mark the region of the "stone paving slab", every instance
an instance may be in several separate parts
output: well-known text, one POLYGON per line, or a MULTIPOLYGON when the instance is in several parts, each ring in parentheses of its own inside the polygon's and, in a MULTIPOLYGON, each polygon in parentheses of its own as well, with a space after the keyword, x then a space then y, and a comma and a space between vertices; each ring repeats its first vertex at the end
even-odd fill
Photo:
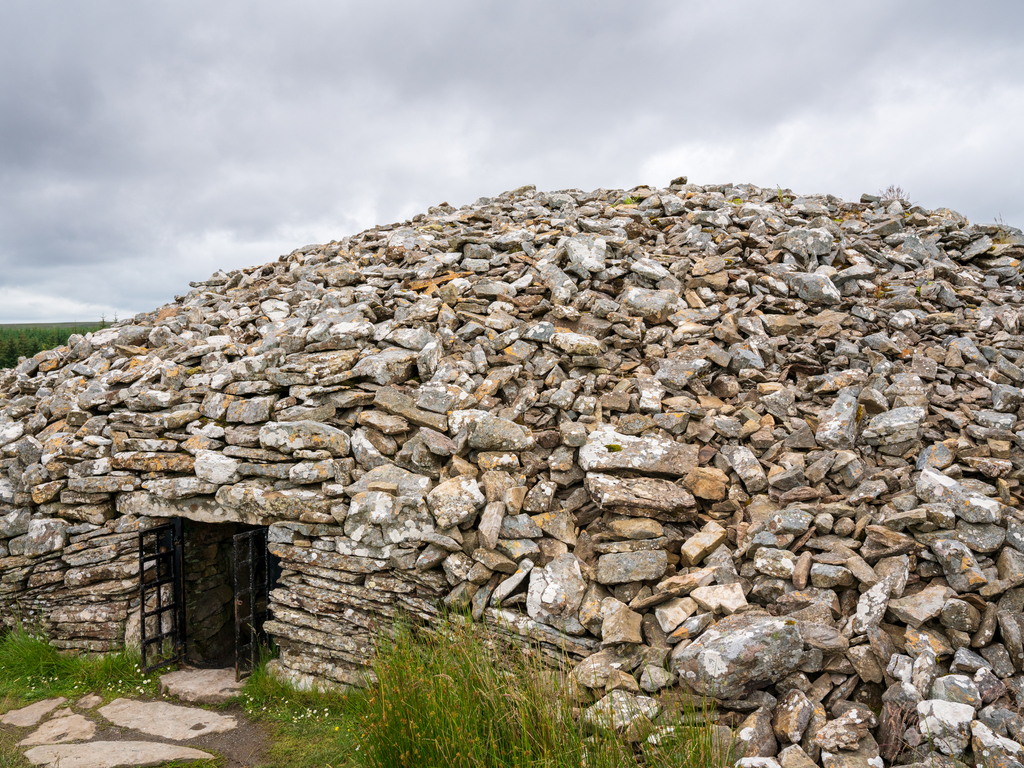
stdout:
POLYGON ((104 699, 100 696, 95 694, 87 694, 79 699, 75 704, 76 707, 80 709, 92 709, 102 703, 104 699))
POLYGON ((235 718, 196 708, 170 704, 165 702, 143 702, 120 698, 97 710, 101 715, 119 727, 128 728, 158 737, 181 741, 213 733, 220 733, 232 730, 238 725, 235 718))
POLYGON ((82 715, 71 713, 66 714, 62 713, 41 725, 38 729, 20 742, 18 746, 32 746, 48 744, 57 744, 74 741, 87 741, 95 736, 96 724, 82 715))
POLYGON ((39 701, 22 708, 8 712, 0 719, 0 723, 20 727, 27 727, 36 725, 41 719, 58 707, 66 703, 66 699, 61 697, 39 701))
POLYGON ((235 680, 235 671, 231 669, 185 669, 164 674, 160 678, 161 690, 164 694, 174 696, 186 702, 202 704, 220 704, 239 694, 244 684, 235 680))
POLYGON ((25 756, 32 764, 46 768, 130 768, 162 765, 175 760, 190 761, 212 759, 212 755, 200 750, 156 742, 121 741, 117 742, 101 741, 81 744, 40 746, 27 750, 25 756))

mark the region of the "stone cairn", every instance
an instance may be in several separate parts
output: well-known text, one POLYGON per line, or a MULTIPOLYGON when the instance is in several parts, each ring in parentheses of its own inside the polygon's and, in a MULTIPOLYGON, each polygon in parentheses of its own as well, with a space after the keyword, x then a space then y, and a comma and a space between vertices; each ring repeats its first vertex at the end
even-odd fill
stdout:
POLYGON ((696 186, 680 177, 665 189, 540 193, 530 186, 458 208, 443 204, 409 221, 296 251, 264 266, 214 275, 168 305, 29 358, 0 377, 0 619, 36 624, 61 648, 95 652, 118 648, 138 635, 137 531, 168 519, 265 525, 284 570, 273 591, 268 631, 282 650, 277 671, 296 680, 360 681, 380 637, 404 614, 429 623, 446 605, 575 665, 570 678, 622 727, 657 716, 656 692, 679 686, 716 701, 715 728, 730 730, 744 765, 841 768, 970 760, 987 768, 1021 765, 1024 691, 1024 517, 1018 495, 1024 467, 1022 233, 1012 227, 971 225, 961 214, 865 195, 857 202, 744 185, 696 186))

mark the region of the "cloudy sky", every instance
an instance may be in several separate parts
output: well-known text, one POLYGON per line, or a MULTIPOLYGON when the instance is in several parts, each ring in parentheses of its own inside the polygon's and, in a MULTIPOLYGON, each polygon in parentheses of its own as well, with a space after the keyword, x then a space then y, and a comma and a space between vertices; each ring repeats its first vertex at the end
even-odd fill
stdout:
POLYGON ((332 240, 376 224, 401 220, 442 201, 459 205, 531 182, 544 189, 663 185, 680 174, 697 183, 745 182, 856 197, 898 183, 923 207, 952 207, 975 221, 1024 225, 1024 2, 996 2, 728 2, 562 1, 328 2, 50 2, 5 0, 0 6, 0 322, 89 320, 153 309, 215 271, 263 263, 304 244, 332 240))

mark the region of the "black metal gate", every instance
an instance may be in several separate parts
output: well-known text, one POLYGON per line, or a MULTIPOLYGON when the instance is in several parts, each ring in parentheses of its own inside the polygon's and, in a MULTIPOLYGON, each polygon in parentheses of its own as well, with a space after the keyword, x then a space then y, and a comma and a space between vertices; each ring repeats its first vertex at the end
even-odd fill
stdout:
POLYGON ((183 660, 186 646, 184 594, 183 585, 183 541, 182 520, 176 519, 169 523, 139 532, 139 558, 141 641, 142 669, 146 673, 183 660))
POLYGON ((268 615, 269 599, 269 569, 267 543, 267 528, 260 527, 233 536, 233 561, 235 613, 235 658, 236 680, 240 680, 252 672, 259 661, 261 650, 267 643, 263 627, 268 615))

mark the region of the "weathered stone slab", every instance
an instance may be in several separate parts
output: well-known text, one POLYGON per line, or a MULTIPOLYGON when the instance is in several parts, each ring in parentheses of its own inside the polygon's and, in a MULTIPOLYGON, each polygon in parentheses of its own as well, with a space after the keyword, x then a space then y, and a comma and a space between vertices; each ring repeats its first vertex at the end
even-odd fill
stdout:
POLYGON ((235 669, 184 669, 165 674, 160 676, 161 691, 167 695, 174 696, 188 703, 207 704, 220 704, 239 694, 245 682, 236 681, 235 669))
POLYGON ((100 741, 82 744, 38 746, 28 750, 24 755, 32 764, 46 768, 124 768, 157 766, 176 761, 212 760, 214 755, 196 749, 149 741, 100 741))
POLYGON ((253 516, 246 516, 238 509, 221 506, 215 499, 207 496, 198 496, 181 499, 169 499, 141 491, 119 495, 116 501, 116 508, 119 514, 163 518, 179 517, 199 522, 220 523, 235 522, 258 523, 260 518, 253 516))
POLYGON ((585 486, 591 498, 599 507, 622 514, 638 517, 652 517, 660 520, 683 521, 694 519, 697 513, 697 502, 689 491, 667 480, 656 478, 622 478, 590 471, 585 478, 585 486))
POLYGON ((621 434, 609 426, 603 426, 590 434, 586 444, 579 451, 578 461, 581 468, 586 472, 597 471, 631 470, 659 475, 678 477, 685 476, 698 465, 698 449, 696 445, 684 444, 653 436, 638 437, 621 434))
POLYGON ((259 438, 262 447, 288 454, 298 450, 315 451, 324 450, 335 456, 348 456, 350 448, 350 439, 346 433, 334 427, 312 421, 295 421, 291 422, 269 422, 260 429, 259 438))
POLYGON ((71 714, 64 716, 59 716, 45 722, 34 732, 18 743, 21 747, 48 744, 57 744, 75 741, 87 741, 95 735, 96 725, 90 719, 78 714, 71 714))
POLYGON ((337 554, 333 552, 297 547, 279 543, 272 543, 268 545, 269 551, 285 560, 292 560, 302 564, 351 573, 374 573, 385 570, 388 566, 388 560, 337 554))
POLYGON ((27 727, 35 725, 43 718, 57 708, 66 703, 66 699, 61 697, 42 700, 18 709, 7 712, 0 719, 0 724, 9 725, 17 727, 27 727))
POLYGON ((143 472, 180 472, 184 473, 193 472, 195 459, 188 454, 166 453, 127 452, 117 454, 111 459, 111 467, 116 470, 127 470, 143 472))
POLYGON ((190 740, 207 734, 229 732, 237 727, 236 718, 197 708, 175 705, 160 701, 145 702, 119 698, 98 709, 98 713, 117 726, 127 728, 158 737, 178 741, 190 740))
POLYGON ((760 613, 743 613, 726 617, 710 628, 679 655, 675 665, 682 681, 699 694, 722 699, 737 698, 755 687, 773 682, 789 674, 803 655, 803 643, 795 621, 768 616, 760 613))
POLYGON ((663 549, 637 552, 606 554, 598 558, 597 571, 597 581, 602 584, 610 585, 657 579, 663 575, 667 567, 667 554, 663 549))

